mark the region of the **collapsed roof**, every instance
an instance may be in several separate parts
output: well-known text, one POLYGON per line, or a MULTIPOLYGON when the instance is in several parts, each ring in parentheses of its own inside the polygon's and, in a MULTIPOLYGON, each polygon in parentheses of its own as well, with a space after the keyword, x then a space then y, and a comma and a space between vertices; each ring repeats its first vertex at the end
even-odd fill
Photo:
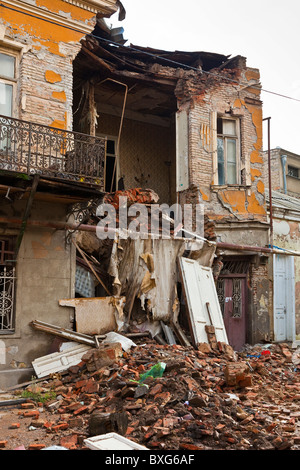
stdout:
POLYGON ((206 52, 167 51, 134 45, 126 46, 122 40, 118 43, 111 40, 108 28, 98 21, 94 34, 87 36, 82 42, 82 48, 74 62, 74 82, 75 90, 82 88, 87 81, 95 84, 95 101, 119 107, 124 95, 124 89, 112 81, 121 82, 127 86, 129 91, 127 99, 126 108, 136 112, 151 114, 162 117, 169 117, 177 110, 177 102, 174 92, 178 82, 183 77, 206 77, 208 73, 214 70, 219 72, 224 69, 234 69, 238 66, 241 56, 232 57, 216 53, 206 52))

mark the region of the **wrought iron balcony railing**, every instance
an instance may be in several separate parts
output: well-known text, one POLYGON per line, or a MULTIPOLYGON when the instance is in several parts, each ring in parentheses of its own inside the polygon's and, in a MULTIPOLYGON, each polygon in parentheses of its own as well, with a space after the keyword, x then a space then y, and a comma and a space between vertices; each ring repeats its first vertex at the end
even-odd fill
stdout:
POLYGON ((102 190, 104 186, 104 167, 106 142, 104 138, 97 137, 38 124, 0 115, 0 170, 12 171, 29 175, 38 174, 45 177, 86 183, 99 186, 102 190))

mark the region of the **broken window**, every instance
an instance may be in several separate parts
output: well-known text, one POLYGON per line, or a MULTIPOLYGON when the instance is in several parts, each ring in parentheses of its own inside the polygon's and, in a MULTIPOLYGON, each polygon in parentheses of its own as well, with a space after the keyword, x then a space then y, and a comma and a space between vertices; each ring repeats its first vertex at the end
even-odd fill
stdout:
POLYGON ((239 173, 239 121, 236 119, 232 119, 217 117, 217 148, 218 170, 218 185, 233 184, 240 184, 239 173))
POLYGON ((14 252, 14 238, 1 237, 0 240, 0 334, 5 334, 14 332, 14 310, 15 288, 16 275, 15 274, 15 267, 13 266, 14 252))

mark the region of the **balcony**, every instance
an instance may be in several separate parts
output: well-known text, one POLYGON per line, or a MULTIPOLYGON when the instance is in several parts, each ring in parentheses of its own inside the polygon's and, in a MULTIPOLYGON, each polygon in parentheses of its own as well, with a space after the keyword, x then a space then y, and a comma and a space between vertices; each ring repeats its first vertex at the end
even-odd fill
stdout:
POLYGON ((104 174, 106 143, 105 139, 75 132, 63 130, 17 119, 0 115, 0 172, 14 172, 30 176, 38 174, 42 177, 74 182, 81 182, 88 185, 96 186, 102 191, 104 187, 104 174))

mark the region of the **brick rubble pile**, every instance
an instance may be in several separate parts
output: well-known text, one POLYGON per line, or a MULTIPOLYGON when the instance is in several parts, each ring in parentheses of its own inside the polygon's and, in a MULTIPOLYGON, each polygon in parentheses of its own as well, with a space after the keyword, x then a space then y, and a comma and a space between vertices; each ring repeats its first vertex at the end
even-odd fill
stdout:
MULTIPOLYGON (((257 345, 238 353, 221 343, 216 351, 204 344, 198 350, 178 345, 160 345, 153 340, 145 338, 127 352, 122 351, 119 343, 110 344, 103 349, 92 348, 83 357, 81 363, 68 369, 63 375, 51 377, 38 385, 41 392, 55 392, 55 398, 45 403, 44 408, 48 414, 48 420, 43 420, 33 403, 23 404, 30 409, 21 411, 19 415, 31 413, 32 419, 31 426, 38 426, 52 439, 53 444, 79 450, 87 449, 83 440, 93 435, 116 432, 152 450, 281 450, 298 450, 300 446, 300 398, 299 353, 285 344, 257 345), (147 376, 154 366, 160 367, 160 373, 147 376)), ((45 447, 44 443, 35 443, 36 449, 45 447)), ((1 441, 2 448, 8 447, 6 442, 1 441)))

